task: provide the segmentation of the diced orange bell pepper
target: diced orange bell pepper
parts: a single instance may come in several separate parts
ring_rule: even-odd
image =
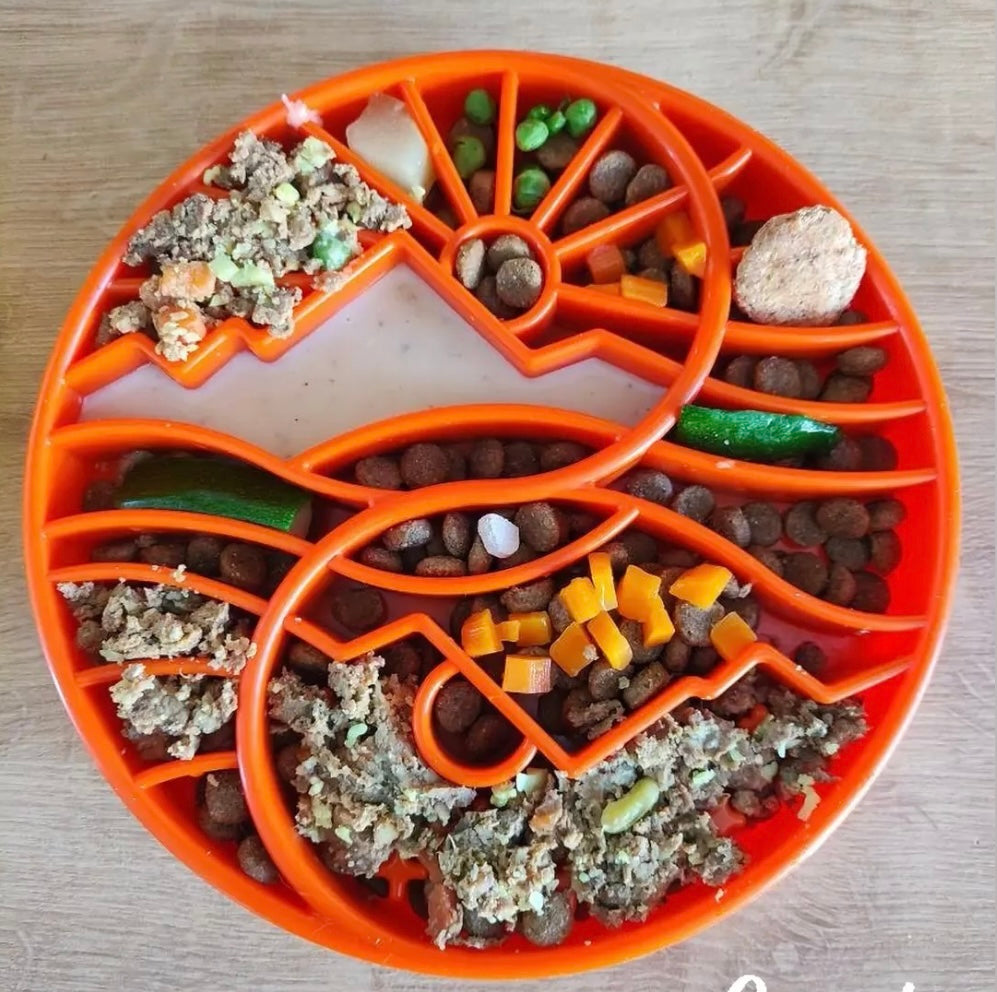
[[[689,244],[678,246],[674,249],[674,255],[677,262],[687,273],[700,279],[704,276],[707,257],[707,248],[705,242],[697,241]]]
[[[617,608],[617,598],[611,561],[611,556],[606,552],[595,552],[588,555],[589,568],[592,581],[601,605],[601,609],[607,611]]]
[[[663,602],[659,596],[652,600],[649,613],[642,622],[643,644],[645,648],[649,648],[664,644],[671,640],[675,632],[674,624]]]
[[[668,299],[668,285],[661,281],[633,275],[623,275],[620,280],[620,287],[622,297],[639,301],[658,307],[666,307]]]
[[[187,262],[167,262],[162,265],[159,289],[160,294],[165,297],[185,300],[202,301],[211,297],[215,290],[216,278],[207,262],[199,261],[189,261]]]
[[[701,609],[706,609],[713,605],[732,577],[732,573],[723,566],[707,563],[703,563],[681,573],[668,589],[672,595]]]
[[[598,291],[610,295],[621,295],[621,286],[619,282],[614,282],[610,283],[589,283],[586,288]]]
[[[524,613],[514,613],[509,615],[509,621],[519,624],[518,636],[514,639],[520,647],[545,645],[550,643],[552,634],[552,627],[549,615],[544,610]]]
[[[502,689],[510,693],[527,694],[537,694],[549,692],[551,688],[551,659],[547,656],[511,654],[506,656],[502,684]]]
[[[515,641],[519,634],[519,623],[512,621],[495,624],[490,609],[471,614],[461,627],[461,646],[470,657],[480,657],[501,651],[503,640]]]
[[[629,643],[620,631],[613,619],[607,612],[601,612],[587,624],[588,632],[610,665],[617,670],[621,670],[627,667],[632,659],[632,649]]]
[[[737,721],[738,726],[749,733],[753,733],[769,714],[767,707],[760,703],[757,703],[743,716]]]
[[[757,640],[755,633],[739,614],[730,612],[714,625],[710,631],[710,639],[714,647],[722,658],[729,661],[735,658],[750,644]]]
[[[579,577],[572,580],[559,594],[562,602],[572,619],[577,622],[583,623],[595,617],[601,610],[600,599],[591,580],[584,577]]]
[[[626,261],[622,251],[617,245],[604,243],[596,246],[586,255],[586,264],[594,284],[609,284],[619,281],[627,270]]]
[[[676,211],[666,215],[660,222],[655,233],[656,244],[661,252],[667,256],[673,256],[677,248],[694,243],[698,240],[696,233],[689,216],[685,211]]]
[[[618,608],[621,615],[629,619],[643,621],[648,617],[654,600],[660,601],[659,593],[661,581],[660,576],[654,575],[634,565],[629,565],[617,587]]]
[[[582,625],[578,623],[571,623],[561,634],[550,647],[549,652],[552,659],[568,676],[574,677],[590,664],[598,659],[598,651],[591,641]]]

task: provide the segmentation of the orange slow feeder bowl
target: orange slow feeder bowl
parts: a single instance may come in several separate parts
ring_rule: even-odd
[[[332,293],[305,288],[292,337],[280,341],[234,317],[216,326],[188,361],[171,365],[156,355],[148,337],[130,333],[97,350],[93,335],[101,313],[136,294],[141,280],[119,262],[128,238],[157,212],[200,190],[203,170],[223,160],[236,134],[246,128],[283,142],[296,139],[280,103],[254,116],[195,155],[143,203],[104,253],[67,316],[42,385],[27,458],[24,535],[30,591],[44,650],[68,711],[103,772],[131,810],[175,855],[236,900],[279,926],[333,949],[380,964],[441,975],[511,979],[604,967],[680,941],[741,906],[817,847],[859,798],[888,756],[914,711],[936,657],[951,602],[958,550],[958,479],[946,398],[916,318],[883,260],[856,226],[856,236],[869,248],[868,268],[854,304],[869,316],[863,324],[814,328],[770,327],[728,319],[736,252],[729,245],[717,194],[735,192],[759,218],[815,203],[841,205],[788,155],[738,121],[684,92],[621,70],[560,57],[504,52],[470,52],[418,57],[359,70],[298,93],[323,119],[300,130],[326,141],[373,186],[410,210],[411,231],[366,237],[342,287]],[[690,884],[669,898],[643,923],[610,930],[590,919],[577,923],[565,945],[539,949],[514,936],[493,949],[434,948],[408,898],[408,884],[425,876],[420,866],[393,859],[381,873],[388,893],[380,898],[328,872],[295,828],[277,780],[269,744],[265,691],[292,633],[340,662],[419,633],[445,656],[419,689],[412,728],[424,759],[446,778],[481,788],[505,780],[540,754],[569,774],[579,774],[690,697],[713,698],[755,665],[802,695],[827,703],[858,695],[866,711],[870,732],[831,763],[836,779],[806,823],[786,811],[734,834],[750,861],[721,891]],[[820,678],[806,673],[771,645],[758,642],[704,679],[685,675],[593,743],[570,753],[551,737],[424,612],[409,613],[356,640],[343,641],[301,615],[336,576],[425,597],[457,597],[507,588],[568,566],[631,525],[724,564],[752,584],[769,615],[827,647],[833,661]],[[147,363],[193,390],[242,349],[273,362],[345,304],[401,263],[409,266],[524,375],[535,376],[596,356],[662,388],[659,402],[633,427],[549,406],[486,404],[429,410],[356,429],[285,460],[226,434],[174,420],[79,419],[84,398]],[[184,585],[257,616],[256,652],[239,677],[236,749],[155,764],[145,763],[125,739],[106,693],[121,667],[92,664],[74,644],[72,621],[55,585],[65,581],[176,582],[171,575],[145,564],[89,563],[89,548],[108,537],[148,531],[208,533],[269,546],[299,558],[269,601],[189,572]],[[899,531],[906,553],[890,577],[891,607],[880,615],[829,604],[798,591],[743,551],[700,524],[608,487],[637,462],[722,492],[776,501],[837,496],[896,497],[908,511]],[[236,456],[346,508],[347,518],[315,543],[231,519],[155,509],[81,512],[82,493],[102,462],[136,449],[185,449]],[[353,554],[393,524],[420,516],[541,500],[588,511],[601,521],[592,531],[551,554],[504,571],[442,579],[381,572],[359,562]],[[704,405],[800,413],[839,425],[850,435],[881,434],[895,445],[899,464],[889,471],[833,472],[732,462],[663,440],[681,406],[695,398]],[[580,441],[594,451],[579,463],[528,478],[455,482],[408,492],[368,489],[337,477],[357,459],[419,441],[451,441],[486,436]],[[709,252],[697,313],[652,308],[568,282],[592,246],[646,238],[664,215],[686,209]],[[847,404],[786,399],[735,386],[709,375],[719,354],[777,354],[818,359],[872,341],[890,356],[868,402]],[[427,141],[439,183],[457,219],[456,231],[356,157],[345,145],[344,129],[376,91],[402,98]],[[599,122],[532,216],[511,215],[515,124],[529,106],[570,94],[595,100]],[[456,247],[469,236],[517,232],[530,243],[547,276],[540,301],[520,317],[501,322],[451,276]],[[497,766],[462,765],[436,740],[430,708],[438,689],[458,674],[470,680],[522,735],[521,743]],[[563,238],[556,224],[602,150],[622,146],[669,169],[672,188]],[[263,886],[240,872],[231,843],[207,839],[195,821],[194,782],[208,770],[239,770],[255,825],[283,880]],[[459,115],[466,92],[487,87],[498,100],[495,215],[479,219],[441,138]],[[151,674],[218,673],[195,659],[150,663]]]

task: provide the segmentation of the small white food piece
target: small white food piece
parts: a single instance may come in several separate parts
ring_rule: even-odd
[[[420,203],[435,181],[435,177],[428,147],[418,127],[401,100],[379,93],[372,96],[361,115],[346,128],[346,138],[348,146],[381,173],[391,179]]]
[[[520,548],[520,536],[519,529],[515,524],[499,514],[493,513],[486,513],[478,521],[478,534],[486,551],[495,558],[505,559],[514,554]]]
[[[285,107],[287,122],[291,127],[298,128],[308,122],[321,125],[322,121],[320,115],[304,101],[290,99],[286,94],[282,94],[281,99]]]
[[[474,291],[478,286],[485,270],[485,245],[483,239],[475,238],[464,242],[458,247],[455,259],[455,269],[458,279],[465,288]]]
[[[738,266],[734,282],[734,295],[738,306],[755,322],[779,325],[814,326],[830,325],[847,309],[859,286],[866,267],[866,249],[857,242],[848,221],[836,211],[826,206],[812,206],[773,217],[761,227],[746,250]]]

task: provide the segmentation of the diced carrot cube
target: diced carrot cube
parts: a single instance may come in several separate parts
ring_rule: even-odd
[[[702,563],[682,573],[670,586],[669,591],[672,595],[701,609],[706,609],[712,606],[732,577],[732,573],[723,566],[707,563]]]
[[[612,569],[611,556],[606,552],[595,552],[588,555],[590,575],[601,605],[601,609],[607,611],[615,609],[617,605],[617,597]]]
[[[508,620],[496,624],[496,631],[500,640],[507,642],[518,642],[520,635],[520,624],[517,620],[510,616]]]
[[[502,648],[502,641],[490,610],[486,609],[473,614],[466,619],[461,629],[461,644],[465,652],[471,657],[479,657],[499,652]]]
[[[621,670],[627,667],[632,659],[632,648],[617,626],[612,617],[606,612],[601,612],[587,624],[588,632],[610,665],[617,670]]]
[[[674,249],[674,255],[677,262],[687,273],[698,278],[704,277],[707,254],[706,244],[701,240],[690,244],[678,246]]]
[[[579,577],[572,580],[559,594],[562,602],[572,619],[577,622],[583,623],[595,617],[601,610],[600,601],[592,582],[589,578]]]
[[[636,300],[658,307],[666,307],[668,299],[668,288],[667,284],[658,280],[646,278],[634,275],[623,275],[620,280],[621,294],[624,298]]]
[[[649,648],[664,644],[671,640],[675,632],[674,624],[663,602],[659,597],[655,597],[651,604],[648,614],[642,622],[643,644],[645,648]]]
[[[571,623],[550,646],[549,652],[552,659],[568,676],[574,677],[590,664],[598,659],[598,651],[580,623]]]
[[[735,658],[749,645],[757,640],[755,633],[739,614],[735,612],[730,612],[714,625],[710,631],[710,639],[714,647],[722,658],[729,661]]]
[[[648,617],[654,600],[660,601],[659,593],[661,581],[660,576],[654,575],[634,565],[629,565],[617,587],[618,608],[621,615],[629,619],[643,621]]]
[[[600,244],[593,248],[586,257],[586,261],[593,283],[598,284],[610,284],[619,281],[627,270],[626,261],[622,251],[619,247],[613,244]]]
[[[527,694],[537,694],[549,692],[551,688],[551,657],[542,656],[510,654],[506,656],[502,684],[502,689],[510,693]]]
[[[676,248],[693,243],[698,240],[696,233],[689,216],[685,211],[675,211],[665,216],[658,225],[655,234],[655,240],[660,251],[667,256],[674,256]]]
[[[552,627],[549,615],[544,611],[534,611],[536,612],[518,613],[510,614],[509,621],[519,624],[518,635],[515,640],[520,647],[545,645],[550,643],[552,634]]]
[[[211,297],[215,289],[216,278],[208,263],[201,261],[190,261],[186,262],[166,262],[162,266],[159,289],[162,296],[183,300],[202,301]]]
[[[594,283],[588,284],[586,288],[598,291],[610,295],[621,295],[621,286],[619,282],[602,284]]]

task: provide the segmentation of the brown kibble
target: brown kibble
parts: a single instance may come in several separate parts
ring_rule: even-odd
[[[856,585],[856,592],[850,605],[852,609],[873,613],[885,613],[889,607],[890,595],[888,584],[879,576],[869,571],[861,571],[854,574]]]
[[[540,166],[549,173],[562,171],[572,160],[578,149],[578,141],[565,131],[561,131],[556,134],[550,136],[535,153]]]
[[[625,544],[619,540],[615,540],[604,545],[599,550],[609,555],[612,572],[617,575],[622,574],[631,563],[629,557],[629,552]]]
[[[397,461],[389,457],[377,455],[359,460],[354,467],[354,474],[357,482],[361,485],[373,488],[391,490],[397,490],[402,488],[402,478]]]
[[[806,641],[799,644],[792,658],[795,663],[811,674],[818,674],[824,669],[827,663],[827,655],[819,645],[811,641]]]
[[[535,560],[538,556],[537,552],[526,542],[522,542],[517,550],[510,555],[503,559],[497,559],[496,567],[503,570],[506,570],[526,563]]]
[[[817,504],[813,501],[801,501],[791,506],[786,510],[784,520],[784,531],[789,540],[801,547],[813,547],[823,544],[827,539],[827,534],[818,523],[816,517]]]
[[[552,471],[580,461],[588,455],[590,449],[578,443],[569,441],[562,441],[544,445],[540,451],[540,471]]]
[[[800,380],[800,398],[807,400],[816,400],[820,394],[822,386],[821,376],[813,362],[805,359],[798,359],[794,361]]]
[[[131,562],[135,560],[139,551],[138,543],[132,539],[125,538],[106,542],[97,545],[91,550],[90,560],[94,562]]]
[[[467,568],[468,574],[475,575],[483,574],[489,571],[492,565],[492,557],[486,550],[480,537],[476,536],[473,541],[467,555]]]
[[[817,555],[810,552],[788,552],[783,559],[783,574],[785,579],[793,585],[812,596],[820,596],[827,584],[828,578],[828,567]]]
[[[688,670],[690,674],[698,676],[707,676],[720,663],[720,657],[717,651],[711,646],[699,646],[692,650]]]
[[[400,460],[400,471],[402,479],[406,486],[413,489],[436,485],[446,481],[449,472],[450,462],[446,452],[438,445],[430,443],[417,443],[405,449]]]
[[[791,398],[797,398],[801,395],[802,387],[798,368],[793,361],[777,356],[770,356],[760,360],[755,369],[753,379],[754,389],[767,394]]]
[[[467,185],[468,191],[475,210],[480,214],[491,214],[494,208],[495,176],[494,170],[488,169],[479,169],[471,175]]]
[[[732,612],[738,614],[752,630],[757,630],[761,616],[761,608],[757,599],[750,594],[746,596],[737,596],[733,598],[723,598],[719,601],[727,613]]]
[[[529,910],[521,914],[518,920],[518,927],[524,938],[536,947],[553,947],[565,943],[573,927],[574,921],[574,907],[568,893],[556,891],[549,895],[540,911]]]
[[[671,260],[663,255],[654,237],[650,237],[640,244],[637,255],[638,264],[642,269],[653,268],[667,273],[671,266]]]
[[[433,536],[433,525],[427,518],[417,518],[400,523],[386,530],[382,537],[382,542],[387,549],[393,551],[400,551],[425,545]]]
[[[675,264],[670,267],[669,278],[668,305],[672,308],[694,313],[698,309],[699,291],[699,282],[695,277],[688,273],[679,265]]]
[[[866,508],[869,514],[870,524],[870,531],[890,530],[896,527],[906,519],[906,510],[904,504],[895,499],[884,499],[869,503]]]
[[[465,558],[469,553],[473,538],[471,518],[465,513],[457,512],[449,512],[444,516],[441,528],[442,541],[445,549],[448,554],[457,558]]]
[[[477,288],[485,272],[485,255],[486,249],[484,241],[480,238],[472,238],[463,242],[458,246],[455,257],[455,272],[459,281],[466,289],[473,290]]]
[[[874,346],[856,346],[839,354],[836,359],[836,364],[839,371],[847,375],[856,376],[867,376],[872,375],[884,368],[887,361],[887,352],[882,348]]]
[[[734,358],[729,361],[724,369],[723,378],[725,382],[735,386],[747,389],[754,388],[754,379],[757,360],[754,356],[742,355]]]
[[[623,701],[628,708],[632,710],[638,708],[655,696],[669,681],[669,674],[665,667],[657,661],[652,661],[633,675],[629,684],[622,692]]]
[[[465,453],[456,445],[450,445],[445,448],[448,460],[448,466],[447,481],[461,481],[467,478],[467,461]]]
[[[401,573],[403,569],[401,554],[378,545],[369,545],[360,551],[358,559],[361,563],[370,567],[394,573]]]
[[[862,452],[858,442],[849,437],[844,437],[833,447],[829,453],[818,458],[816,464],[818,468],[831,471],[859,471],[862,467]]]
[[[505,477],[512,478],[529,476],[538,473],[540,466],[536,446],[524,441],[515,441],[506,444],[503,473]]]
[[[628,185],[635,176],[637,169],[636,162],[630,154],[620,149],[613,149],[602,154],[592,165],[588,179],[588,184],[591,195],[601,202],[610,205],[618,203],[624,199]]]
[[[691,485],[682,490],[674,499],[672,503],[672,508],[675,512],[701,523],[711,514],[715,506],[715,500],[711,491],[702,485]]]
[[[648,163],[639,168],[626,187],[624,201],[627,207],[664,192],[671,186],[671,180],[666,170],[658,164]]]
[[[620,687],[620,680],[623,676],[621,672],[616,670],[606,660],[600,659],[586,669],[586,683],[590,694],[593,700],[600,701],[614,698],[619,695]]]
[[[673,637],[665,646],[663,658],[663,663],[668,672],[675,674],[680,674],[686,671],[689,665],[691,657],[691,647],[679,637]]]
[[[467,566],[465,560],[447,555],[431,555],[422,559],[415,567],[415,575],[434,578],[446,578],[463,576],[467,574]]]
[[[752,545],[747,548],[747,551],[767,568],[779,577],[783,577],[782,553],[775,549],[759,545]]]
[[[488,249],[486,258],[489,269],[494,273],[498,273],[505,262],[514,259],[532,259],[532,251],[528,243],[522,237],[512,234],[503,234],[496,238]]]
[[[750,531],[750,543],[767,547],[776,543],[782,537],[782,519],[778,510],[774,504],[755,500],[744,505],[742,509]]]
[[[211,817],[207,808],[202,806],[197,812],[198,825],[204,834],[214,840],[223,841],[236,841],[242,838],[246,829],[246,823],[242,822],[233,824],[216,823]]]
[[[664,650],[664,645],[660,644],[649,647],[644,646],[642,623],[629,619],[622,619],[619,623],[619,628],[621,633],[630,645],[634,664],[642,665],[659,658]]]
[[[249,820],[249,813],[244,796],[239,773],[233,770],[209,772],[205,777],[204,794],[204,805],[211,820],[217,824],[232,825],[243,824]]]
[[[185,544],[179,541],[160,541],[138,549],[139,560],[147,564],[170,568],[175,568],[182,564],[185,564],[186,548]]]
[[[401,679],[409,679],[417,677],[421,672],[423,665],[423,658],[416,644],[410,639],[403,639],[383,648],[380,652],[385,662],[384,670],[385,675],[395,675]]]
[[[482,478],[489,479],[501,477],[504,468],[505,450],[503,444],[496,439],[483,439],[474,445],[468,459],[468,471],[470,478]]]
[[[330,598],[330,607],[333,618],[351,633],[362,634],[374,629],[382,623],[387,613],[386,603],[378,590],[365,586],[357,586],[352,588],[338,587]]]
[[[625,476],[623,482],[623,488],[629,495],[663,506],[667,506],[672,497],[674,488],[670,479],[664,472],[650,469],[638,469]]]
[[[568,692],[563,704],[562,715],[565,723],[571,728],[577,731],[585,731],[587,736],[592,739],[616,723],[623,719],[625,711],[621,702],[617,699],[598,701],[592,699],[587,687],[578,687]]]
[[[507,319],[516,315],[516,310],[508,306],[499,298],[496,280],[493,275],[485,275],[474,292],[477,299],[492,313],[501,319]]]
[[[870,379],[856,376],[848,376],[838,372],[834,372],[827,379],[819,397],[822,402],[847,403],[859,403],[867,400],[871,391],[872,384]]]
[[[745,219],[734,224],[731,229],[730,234],[730,238],[732,246],[747,246],[765,223],[762,219],[753,220]]]
[[[880,573],[887,574],[892,571],[899,565],[902,554],[901,542],[893,530],[884,530],[873,533],[869,539],[869,544],[872,566]]]
[[[550,552],[565,542],[568,536],[568,524],[564,512],[544,501],[522,505],[516,512],[514,521],[520,532],[521,539],[537,552],[543,554]]]
[[[860,468],[865,471],[891,471],[897,468],[898,462],[898,454],[894,445],[886,439],[877,435],[869,435],[858,438],[857,441],[861,454]]]
[[[724,218],[725,224],[729,231],[736,225],[743,221],[746,215],[746,203],[740,198],[733,195],[725,195],[720,198],[720,205]]]
[[[603,220],[610,215],[610,208],[594,197],[581,197],[572,203],[565,211],[561,220],[561,231],[563,236],[567,236]]]
[[[500,598],[501,603],[510,613],[529,612],[545,610],[553,598],[555,590],[554,581],[548,577],[525,585],[513,587],[502,594]]]
[[[469,728],[465,741],[465,745],[469,756],[478,761],[497,758],[512,740],[512,729],[505,719],[495,713],[484,713]]]
[[[816,510],[815,517],[817,524],[830,536],[858,538],[865,535],[869,528],[869,515],[863,504],[854,499],[837,498],[822,502]]]
[[[496,291],[500,301],[518,310],[526,310],[533,306],[539,298],[543,287],[543,271],[538,263],[530,258],[512,258],[502,264],[496,275]]]
[[[220,569],[220,560],[224,545],[221,539],[210,535],[199,535],[192,538],[188,543],[186,553],[186,564],[191,571],[201,575],[212,576],[217,575]]]
[[[577,537],[589,533],[599,522],[599,518],[595,515],[586,511],[575,511],[568,514],[569,532],[570,536]]]
[[[451,733],[461,734],[468,730],[480,715],[483,703],[483,697],[477,689],[464,679],[455,678],[446,682],[440,690],[434,702],[433,709],[434,715],[441,728]]]
[[[288,784],[292,784],[297,776],[297,768],[300,763],[299,746],[295,744],[288,744],[281,748],[277,753],[274,760],[278,778]]]
[[[829,566],[827,584],[822,596],[825,600],[836,605],[847,606],[851,603],[856,591],[856,584],[853,574],[842,564],[835,562]]]
[[[241,869],[248,876],[259,883],[267,885],[275,883],[279,877],[277,869],[260,839],[257,835],[253,834],[241,840],[237,850],[237,859]]]
[[[549,602],[547,608],[548,615],[551,621],[553,631],[558,634],[563,633],[573,621],[565,606],[561,601],[559,597],[553,597]]]
[[[100,622],[92,619],[84,619],[79,624],[74,639],[76,644],[83,652],[93,655],[98,654],[106,635]]]
[[[224,582],[250,592],[259,592],[263,587],[267,578],[267,565],[264,551],[257,546],[238,542],[234,542],[225,546],[221,554],[219,562],[220,577]]]
[[[287,655],[287,665],[301,674],[327,676],[331,659],[309,643],[299,640],[295,640],[289,649]]]
[[[680,568],[685,569],[693,567],[699,563],[700,559],[698,555],[688,549],[679,547],[663,548],[659,556],[659,561],[663,566]]]
[[[645,566],[656,559],[658,555],[658,542],[650,535],[642,531],[626,530],[619,538],[627,553],[627,560],[630,565]]]
[[[709,527],[739,547],[746,547],[751,543],[752,535],[750,526],[741,508],[734,506],[717,507],[709,518]]]
[[[687,602],[679,601],[675,605],[673,618],[677,634],[689,645],[695,647],[706,646],[710,644],[710,630],[724,615],[724,608],[717,602],[707,609],[700,609]]]
[[[859,570],[865,568],[869,560],[869,552],[867,543],[863,539],[835,536],[828,539],[825,549],[829,561],[839,564],[850,570]]]
[[[113,483],[109,480],[96,480],[88,485],[83,492],[81,505],[84,512],[93,512],[113,508],[116,489]]]

